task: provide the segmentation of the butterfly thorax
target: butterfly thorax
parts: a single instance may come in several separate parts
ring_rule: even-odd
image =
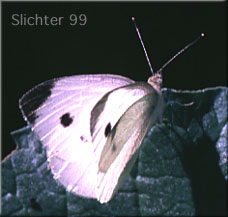
[[[159,92],[160,92],[160,89],[162,85],[162,75],[159,73],[158,73],[154,75],[150,77],[149,76],[148,83],[152,86]]]

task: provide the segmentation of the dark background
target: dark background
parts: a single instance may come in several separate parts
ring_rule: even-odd
[[[163,72],[163,86],[176,89],[188,90],[227,85],[227,70],[226,66],[227,56],[227,19],[226,2],[212,3],[196,3],[192,2],[184,3],[154,3],[150,2],[132,3],[103,3],[78,2],[70,3],[46,3],[42,2],[34,3],[2,2],[2,136],[2,159],[16,147],[10,133],[10,132],[25,126],[26,124],[20,112],[18,105],[18,100],[27,90],[44,81],[52,78],[70,75],[93,73],[109,73],[118,74],[129,77],[135,80],[146,81],[150,73],[143,50],[131,20],[131,16],[135,16],[154,70],[156,71],[178,51],[204,32],[206,37],[172,62]],[[12,14],[27,14],[27,17],[36,14],[40,16],[64,16],[64,21],[61,26],[12,26]],[[67,21],[70,14],[85,14],[88,20],[85,26],[70,26]]]

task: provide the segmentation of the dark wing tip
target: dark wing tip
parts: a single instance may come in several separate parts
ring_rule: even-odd
[[[19,100],[19,107],[22,113],[24,118],[29,124],[33,125],[35,121],[37,118],[36,110],[41,106],[43,105],[43,104],[51,94],[51,91],[53,87],[54,87],[57,80],[58,79],[53,79],[48,81],[47,81],[40,84],[31,89],[24,94]]]

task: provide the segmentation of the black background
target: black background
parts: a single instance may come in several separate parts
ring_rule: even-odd
[[[154,70],[156,71],[178,51],[204,32],[206,37],[172,62],[163,72],[163,86],[176,89],[189,90],[220,86],[226,86],[227,78],[226,64],[227,58],[227,19],[226,2],[210,3],[198,3],[190,2],[186,3],[132,2],[120,3],[98,2],[72,2],[47,3],[42,2],[28,3],[2,2],[2,136],[2,159],[15,147],[10,132],[26,125],[18,106],[18,100],[27,90],[44,81],[52,78],[70,75],[96,73],[109,73],[118,74],[129,77],[135,80],[146,81],[150,73],[143,50],[131,20],[131,16],[135,16]],[[61,26],[12,26],[12,14],[25,14],[30,17],[35,15],[46,16],[64,17],[64,21]],[[70,14],[86,14],[87,22],[85,26],[70,26],[68,18]]]

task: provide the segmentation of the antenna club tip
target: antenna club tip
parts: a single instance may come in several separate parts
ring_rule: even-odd
[[[203,33],[201,33],[201,37],[204,37],[206,35]]]

